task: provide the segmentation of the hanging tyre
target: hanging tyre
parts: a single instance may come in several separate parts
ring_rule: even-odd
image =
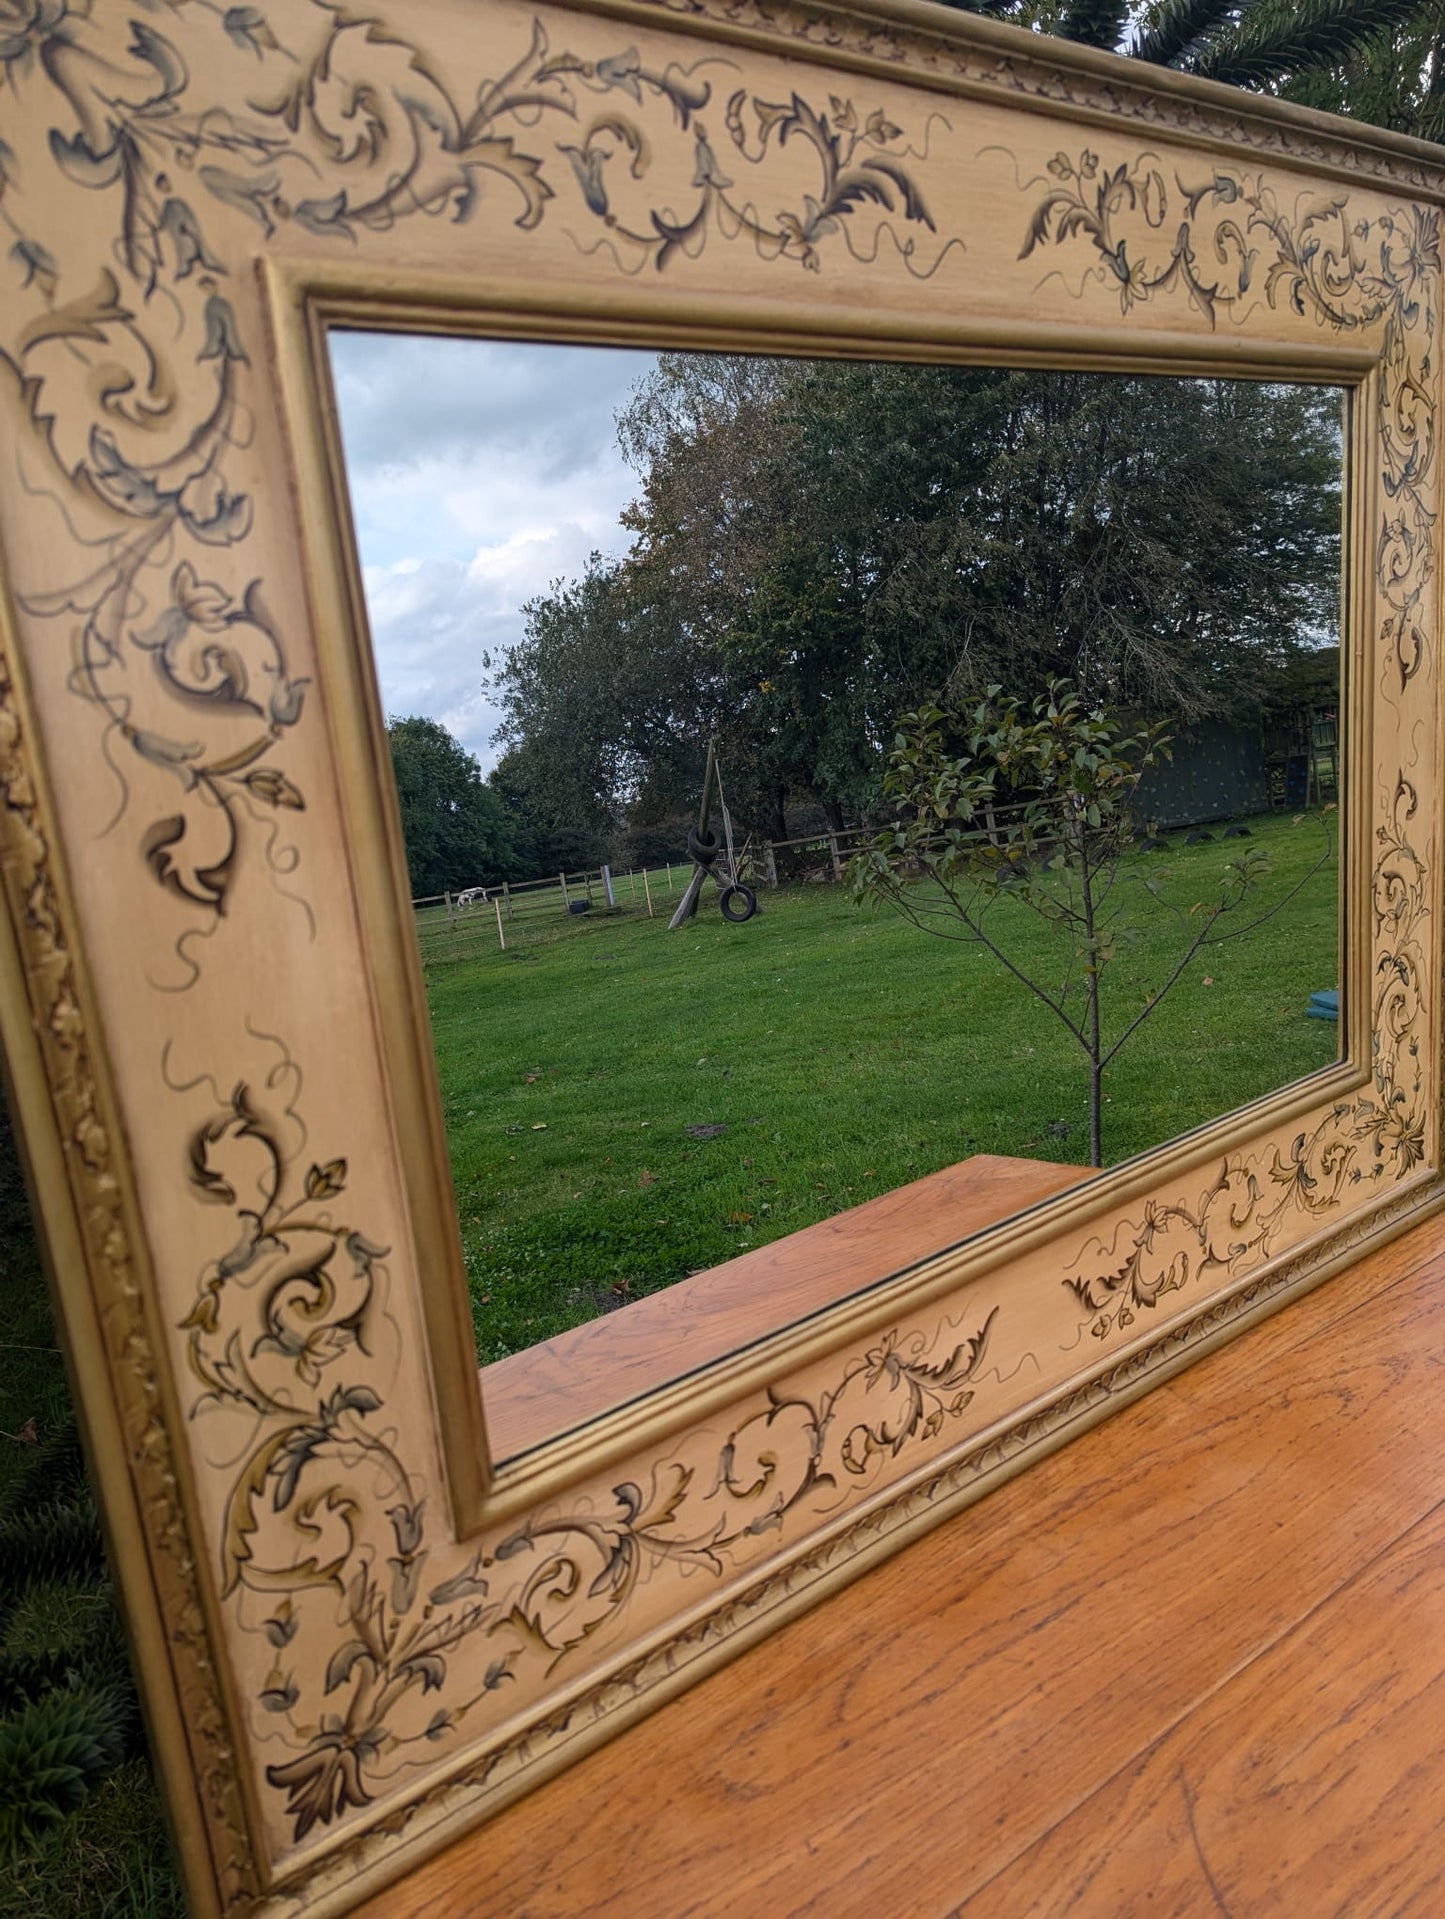
[[[725,887],[721,894],[720,905],[724,918],[733,923],[745,923],[757,912],[757,899],[752,889],[742,884],[735,884]]]

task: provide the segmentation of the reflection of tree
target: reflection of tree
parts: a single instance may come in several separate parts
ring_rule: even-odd
[[[758,826],[781,837],[783,800],[807,795],[835,817],[875,802],[894,716],[942,687],[968,698],[993,681],[1032,686],[1067,675],[1087,697],[1179,718],[1253,715],[1294,662],[1335,625],[1338,596],[1339,434],[1337,400],[1328,392],[1248,383],[664,356],[619,421],[624,449],[640,477],[629,552],[531,603],[527,633],[503,670],[504,738],[529,757],[536,779],[592,820],[640,798],[665,811],[699,776],[688,743],[715,732],[730,770],[729,799]]]
[[[512,818],[498,795],[484,782],[477,762],[439,722],[419,717],[389,720],[388,733],[399,797],[411,888],[415,897],[426,897],[478,884],[491,884],[516,875]]]
[[[889,902],[922,931],[984,947],[1061,1024],[1089,1061],[1090,1164],[1102,1165],[1102,1078],[1105,1070],[1206,949],[1242,937],[1275,916],[1327,862],[1333,849],[1327,832],[1317,860],[1291,888],[1246,914],[1239,912],[1271,869],[1267,853],[1252,847],[1226,862],[1212,897],[1185,910],[1167,898],[1164,872],[1128,870],[1125,860],[1133,846],[1132,805],[1141,776],[1168,748],[1158,726],[1132,734],[1112,714],[1086,708],[1068,683],[1056,682],[1028,708],[994,689],[967,717],[931,706],[901,719],[884,788],[900,814],[853,863],[854,893]],[[1105,1032],[1104,977],[1123,946],[1142,937],[1136,904],[1141,894],[1160,904],[1175,920],[1177,936],[1143,1003],[1112,1035]],[[993,910],[1007,901],[1055,934],[1047,964],[1016,939],[1018,916]]]

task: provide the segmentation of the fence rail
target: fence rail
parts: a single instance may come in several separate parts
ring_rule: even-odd
[[[694,868],[687,858],[672,863],[615,871],[603,866],[528,881],[478,885],[414,899],[412,903],[423,959],[461,957],[475,950],[480,934],[495,940],[505,951],[508,935],[575,910],[596,908],[656,915],[659,906],[682,892]],[[746,883],[776,887],[794,880],[842,880],[847,858],[873,829],[860,828],[834,832],[826,831],[773,842],[748,840],[736,852],[736,879]]]
[[[656,916],[658,907],[683,890],[694,869],[686,858],[659,866],[613,871],[607,865],[523,882],[470,887],[412,900],[423,962],[465,958],[493,938],[506,951],[509,937],[573,911],[599,909]],[[736,852],[736,879],[757,887],[802,882],[842,882],[849,857],[874,835],[874,827],[827,830],[776,841],[746,841]],[[981,837],[991,828],[979,827]]]
[[[694,869],[687,858],[658,866],[614,871],[604,866],[522,882],[470,887],[412,901],[423,960],[470,957],[481,940],[494,939],[506,951],[509,933],[592,908],[656,917],[658,907],[685,888]],[[790,883],[843,882],[849,858],[876,835],[876,826],[836,830],[827,829],[775,841],[747,840],[735,853],[734,878],[742,883],[773,888]],[[1016,816],[1034,809],[1027,801],[981,807],[966,838],[991,841],[1004,854],[1018,831]],[[1056,802],[1061,811],[1073,802],[1062,794]],[[944,838],[941,827],[929,845]]]
[[[605,866],[566,872],[538,880],[471,887],[413,899],[412,904],[423,961],[465,957],[477,949],[479,938],[494,940],[505,951],[509,933],[520,932],[571,913],[592,910],[636,911],[654,917],[659,904],[682,889],[691,870],[690,862],[682,861],[651,868],[614,871]]]

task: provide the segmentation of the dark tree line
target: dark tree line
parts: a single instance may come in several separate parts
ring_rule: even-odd
[[[665,354],[618,422],[623,448],[638,475],[639,495],[626,517],[631,547],[533,601],[499,679],[506,753],[500,772],[520,818],[587,831],[597,843],[672,820],[694,802],[706,738],[717,737],[734,814],[769,837],[785,837],[785,805],[810,800],[838,826],[876,810],[896,715],[934,696],[963,701],[998,681],[1023,694],[1067,677],[1087,702],[1173,721],[1258,716],[1337,626],[1339,587],[1340,431],[1338,394],[1324,389],[1232,382]]]
[[[388,734],[399,800],[413,898],[422,898],[520,876],[516,821],[501,797],[485,782],[478,762],[440,723],[420,716],[389,719]]]
[[[430,898],[478,885],[488,886],[596,864],[606,851],[595,835],[567,827],[552,829],[536,824],[522,792],[509,782],[505,767],[485,779],[478,761],[437,721],[416,715],[387,721],[413,898]]]

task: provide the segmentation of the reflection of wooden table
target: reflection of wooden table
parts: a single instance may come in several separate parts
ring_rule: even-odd
[[[629,1305],[481,1371],[492,1456],[504,1460],[555,1434],[713,1361],[987,1227],[1000,1222],[1088,1176],[1087,1169],[1029,1159],[979,1154]]]
[[[1440,1747],[1445,1718],[1445,1227],[1434,1221],[1379,1252],[1006,1485],[555,1779],[364,1908],[370,1919],[665,1919],[814,1914],[919,1919],[960,1909],[981,1919],[1033,1915],[1435,1913],[1445,1911],[1445,1829]]]

